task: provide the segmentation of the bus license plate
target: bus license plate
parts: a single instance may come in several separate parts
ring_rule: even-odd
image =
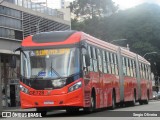
[[[44,95],[44,91],[29,91],[29,94],[32,95],[38,95],[39,96]]]
[[[53,105],[55,103],[52,101],[44,101],[44,104],[47,105]]]

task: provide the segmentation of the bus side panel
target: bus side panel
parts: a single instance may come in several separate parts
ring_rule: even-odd
[[[153,96],[152,93],[153,95],[152,90],[152,81],[150,79],[148,82],[149,94],[149,99],[152,99]]]
[[[87,76],[85,74],[84,79],[84,100],[85,104],[84,102],[84,107],[90,107],[91,103],[91,96],[93,88],[95,90],[96,104],[96,108],[100,108],[100,101],[101,103],[100,96],[100,91],[99,78],[99,74],[98,72],[94,72],[90,71],[88,75],[88,78],[86,79]]]
[[[136,91],[136,99],[138,97],[137,94],[138,90],[137,92],[137,83],[136,78],[125,76],[124,79],[124,101],[132,101],[134,98],[134,88]]]
[[[104,106],[107,106],[105,107],[110,106],[111,106],[111,98],[112,88],[112,84],[111,86],[112,82],[112,76],[109,74],[104,74],[103,79],[104,89],[103,87],[104,91]]]
[[[94,76],[94,72],[89,72],[88,76],[86,76],[88,75],[84,76],[84,107],[90,107],[91,103],[91,95],[92,87],[92,83]]]
[[[142,79],[141,80],[141,100],[145,100],[147,97],[147,88],[148,80]]]

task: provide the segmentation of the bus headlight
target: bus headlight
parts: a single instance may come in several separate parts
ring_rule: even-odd
[[[20,90],[25,93],[28,94],[29,92],[29,90],[23,86],[21,84],[20,86]]]
[[[52,80],[52,84],[55,88],[59,87],[63,87],[66,83],[66,79],[55,79],[57,80]]]
[[[81,87],[82,86],[82,82],[80,81],[76,83],[70,87],[69,86],[68,92],[71,92]]]

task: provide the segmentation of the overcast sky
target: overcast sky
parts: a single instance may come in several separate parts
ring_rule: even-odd
[[[152,3],[159,4],[160,6],[160,0],[111,0],[113,1],[117,4],[119,5],[120,9],[125,9],[133,7],[143,3]],[[64,0],[67,1],[74,1],[72,0]]]
[[[125,9],[133,7],[143,3],[152,3],[159,4],[160,6],[160,0],[111,0],[113,1],[117,4],[119,5],[120,9]]]

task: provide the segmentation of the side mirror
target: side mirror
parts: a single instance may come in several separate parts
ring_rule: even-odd
[[[10,67],[12,68],[16,68],[16,56],[14,54],[11,58],[10,63]]]

